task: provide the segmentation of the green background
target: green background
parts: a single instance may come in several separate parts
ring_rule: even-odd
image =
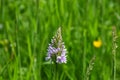
[[[45,59],[47,52],[48,45],[50,41],[55,34],[60,25],[62,29],[62,37],[68,52],[67,55],[67,64],[59,64],[57,70],[57,75],[56,80],[86,80],[86,73],[89,66],[90,61],[95,54],[96,58],[93,62],[94,63],[93,68],[90,72],[89,79],[92,80],[113,80],[113,67],[112,40],[112,26],[116,26],[117,30],[116,33],[118,38],[116,42],[118,46],[116,53],[116,80],[120,80],[120,53],[119,55],[120,49],[119,44],[120,38],[120,0],[0,0],[0,80],[52,80],[51,77],[52,77],[51,64],[47,61]],[[93,41],[97,40],[101,39],[103,45],[99,48],[95,48],[93,45]]]

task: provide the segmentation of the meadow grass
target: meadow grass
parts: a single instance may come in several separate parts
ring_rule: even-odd
[[[0,80],[51,80],[52,75],[53,77],[51,69],[52,65],[47,61],[45,59],[47,52],[47,48],[53,35],[54,35],[57,29],[61,26],[62,30],[62,37],[68,52],[67,55],[67,60],[68,58],[67,64],[59,64],[57,67],[57,72],[56,80],[86,80],[86,73],[89,68],[91,59],[95,54],[96,58],[94,62],[94,65],[89,75],[89,80],[120,80],[120,56],[119,51],[120,53],[119,45],[120,45],[119,41],[120,31],[120,0],[26,0],[0,0]],[[116,26],[116,35],[118,36],[117,41],[118,48],[116,49],[115,64],[115,69],[113,68],[112,39],[112,26]],[[102,45],[97,48],[93,45],[94,40],[95,41],[99,39],[102,41]]]

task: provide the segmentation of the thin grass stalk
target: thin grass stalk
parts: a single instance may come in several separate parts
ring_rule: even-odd
[[[85,74],[86,70],[86,30],[84,30],[84,35],[83,33],[84,39],[84,47],[83,60],[83,80],[85,80],[85,78],[86,72]]]
[[[16,54],[18,54],[18,60],[16,56],[17,61],[18,65],[17,66],[19,69],[20,75],[20,79],[22,79],[22,76],[20,71],[22,70],[20,70],[21,66],[21,56],[19,52],[20,52],[19,49],[19,45],[18,32],[19,32],[18,29],[19,24],[18,19],[18,13],[19,13],[17,8],[17,4],[16,6],[15,15],[15,36],[16,48]]]
[[[116,50],[117,46],[116,41],[117,36],[116,35],[116,28],[117,27],[113,26],[112,37],[113,35],[112,45],[113,43],[112,48],[113,60],[113,80],[116,80]]]
[[[4,2],[5,4],[4,0],[2,0],[0,1],[1,3],[1,11],[0,12],[2,13],[1,17],[3,22],[4,22]]]
[[[39,19],[38,18],[40,17],[38,15],[39,14],[39,0],[36,0],[35,4],[36,4],[36,8],[35,11],[33,10],[33,12],[36,12],[35,20],[36,19],[36,25],[34,26],[34,30],[33,30],[33,56],[34,56],[34,61],[33,64],[34,64],[34,67],[33,67],[33,75],[34,75],[34,79],[37,80],[37,78],[39,78],[39,80],[41,80],[41,77],[38,76],[41,75],[40,73],[42,72],[38,72],[38,71],[41,71],[41,70],[37,70],[37,68],[36,67],[39,67],[39,65],[36,65],[37,61],[39,61],[37,57],[38,56],[36,52],[36,47],[37,47],[37,34],[39,33],[37,31],[38,30],[38,26],[39,26],[38,22],[39,22]],[[37,73],[36,72],[37,71]],[[31,1],[32,2],[32,1]],[[37,58],[37,59],[36,58]],[[37,61],[36,60],[37,60]],[[38,68],[39,69],[39,68]],[[38,73],[38,74],[37,74]]]
[[[116,80],[116,54],[114,54],[114,64],[113,62],[114,66],[114,79],[112,80]]]
[[[53,76],[52,78],[53,73],[53,69],[52,60],[50,62],[50,66],[51,72],[50,79],[53,80]]]

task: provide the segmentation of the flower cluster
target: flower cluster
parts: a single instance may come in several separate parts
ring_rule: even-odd
[[[66,63],[67,62],[66,57],[66,55],[67,51],[65,47],[64,42],[62,42],[61,29],[62,28],[59,28],[56,34],[51,41],[51,42],[48,47],[48,51],[47,55],[46,60],[51,60],[56,63]]]

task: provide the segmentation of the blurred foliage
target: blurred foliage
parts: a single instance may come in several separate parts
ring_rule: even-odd
[[[116,26],[117,30],[117,44],[118,46],[116,54],[117,66],[117,73],[116,80],[120,79],[119,75],[120,73],[120,53],[119,55],[120,47],[119,49],[120,41],[120,1],[118,0],[26,0],[0,0],[0,80],[50,80],[51,76],[51,65],[45,61],[45,57],[47,52],[47,48],[50,41],[52,37],[55,33],[58,27],[61,26],[62,30],[63,39],[67,48],[68,52],[68,64],[62,64],[58,66],[58,79],[63,80],[85,80],[85,75],[87,71],[87,68],[91,59],[95,55],[96,57],[93,68],[90,75],[90,80],[113,80],[113,66],[112,43],[112,26]],[[99,48],[94,47],[93,42],[100,39],[102,44]]]

